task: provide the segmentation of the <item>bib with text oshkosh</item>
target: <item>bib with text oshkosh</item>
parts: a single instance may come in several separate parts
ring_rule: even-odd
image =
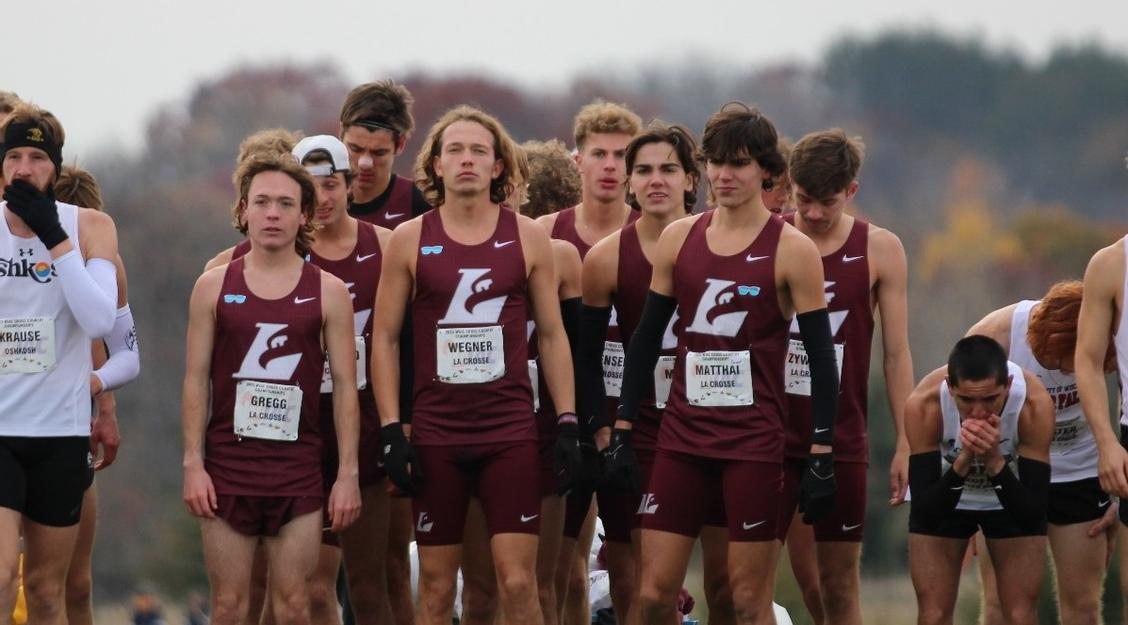
[[[438,381],[451,384],[467,384],[492,382],[501,378],[505,373],[505,358],[503,330],[501,325],[467,328],[441,328],[437,330],[436,340],[437,362],[436,372]]]
[[[363,390],[367,384],[367,364],[365,356],[366,350],[365,340],[363,336],[355,336],[355,342],[356,364],[356,386],[357,390]],[[323,367],[323,372],[320,389],[321,394],[333,393],[333,381],[327,354]]]
[[[56,364],[55,355],[55,341],[54,320],[49,317],[28,317],[22,318],[0,319],[0,374],[19,373],[41,373],[54,368]]]
[[[700,406],[750,406],[754,403],[749,350],[727,351],[712,350],[703,352],[694,352],[690,351],[686,353],[686,398],[691,405]]]
[[[234,417],[234,433],[241,437],[291,442],[298,440],[298,435],[303,393],[297,386],[247,380],[242,380],[237,384]]]
[[[788,394],[804,396],[811,396],[811,380],[808,356],[802,341],[797,339],[789,339],[787,358],[785,362],[785,389]],[[839,379],[841,380],[844,349],[843,344],[835,344],[835,354]]]

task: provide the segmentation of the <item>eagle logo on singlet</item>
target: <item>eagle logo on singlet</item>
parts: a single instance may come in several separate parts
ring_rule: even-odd
[[[699,301],[693,321],[684,329],[689,332],[719,336],[736,337],[748,313],[733,303],[736,295],[735,281],[706,278],[706,288]]]
[[[356,335],[361,336],[372,313],[372,308],[366,308],[368,309],[354,310],[354,330]],[[356,294],[354,291],[355,282],[347,282],[346,285],[349,291],[351,299],[355,304],[356,298]]]
[[[238,371],[233,374],[233,378],[250,378],[268,380],[291,380],[301,359],[301,352],[285,353],[288,337],[284,332],[289,324],[263,323],[256,323],[258,331]]]
[[[838,336],[839,331],[848,315],[849,310],[839,310],[828,312],[832,337]],[[828,308],[836,295],[831,289],[837,283],[834,281],[824,281],[824,288],[825,298]],[[792,318],[789,330],[791,334],[798,335],[800,331],[797,316]]]
[[[486,277],[492,269],[471,268],[473,269],[459,269],[460,279],[444,317],[437,322],[441,324],[464,324],[497,323],[508,295],[491,296],[490,290],[493,285],[493,280]]]

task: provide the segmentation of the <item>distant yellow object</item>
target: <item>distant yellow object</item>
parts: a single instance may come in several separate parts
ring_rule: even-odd
[[[12,625],[25,625],[28,619],[27,608],[22,581],[22,573],[23,557],[21,554],[19,566],[19,576],[20,582],[18,586],[18,593],[14,611],[12,615]]]

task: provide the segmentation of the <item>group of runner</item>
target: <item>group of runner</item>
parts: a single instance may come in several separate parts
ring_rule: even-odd
[[[985,316],[915,388],[908,336],[906,253],[897,235],[849,213],[865,152],[861,140],[836,129],[812,132],[791,145],[755,107],[730,102],[708,118],[700,143],[684,126],[642,120],[623,105],[596,101],[575,116],[573,156],[558,142],[517,144],[493,115],[464,105],[448,111],[427,132],[410,180],[391,173],[414,129],[411,94],[385,80],[354,88],[341,108],[339,136],[263,131],[244,140],[235,164],[233,222],[246,239],[210,260],[191,293],[182,404],[184,504],[200,520],[214,623],[338,623],[337,576],[343,563],[350,617],[363,624],[449,624],[460,587],[462,623],[587,623],[587,559],[598,514],[614,612],[621,623],[680,623],[684,579],[695,541],[701,540],[709,618],[712,623],[772,623],[777,558],[784,544],[810,616],[816,623],[861,624],[859,565],[866,507],[868,383],[873,332],[879,319],[885,392],[898,445],[889,470],[890,506],[910,501],[910,567],[922,623],[951,623],[963,559],[972,537],[981,532],[985,623],[1034,623],[1048,536],[1063,623],[1096,623],[1118,507],[1111,495],[1128,495],[1128,456],[1110,427],[1104,372],[1128,376],[1128,333],[1121,332],[1126,260],[1124,240],[1096,253],[1084,282],[1056,283],[1040,301],[1023,301]],[[62,125],[48,112],[17,100],[3,125],[4,228],[0,237],[0,610],[7,615],[15,603],[22,535],[27,609],[34,623],[88,622],[93,469],[112,463],[118,440],[111,390],[138,375],[137,349],[114,228],[95,197],[62,196],[90,186],[64,182]],[[418,546],[417,603],[407,554],[413,536]],[[692,213],[706,188],[709,210]]]

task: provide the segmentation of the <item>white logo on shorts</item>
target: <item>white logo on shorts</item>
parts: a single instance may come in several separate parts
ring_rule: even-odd
[[[523,514],[519,517],[522,523],[526,523],[535,519],[540,515],[536,514],[529,516]]]
[[[848,525],[844,523],[842,526],[842,531],[845,532],[849,532],[855,529],[856,529],[862,525],[861,523],[854,525]]]
[[[430,532],[434,526],[430,516],[427,512],[420,512],[416,528],[416,532]]]
[[[763,524],[766,523],[766,519],[751,524],[747,522],[742,523],[743,530],[750,530]]]
[[[635,514],[655,514],[658,508],[658,504],[655,501],[655,496],[651,493],[645,493],[642,499],[638,510]]]

